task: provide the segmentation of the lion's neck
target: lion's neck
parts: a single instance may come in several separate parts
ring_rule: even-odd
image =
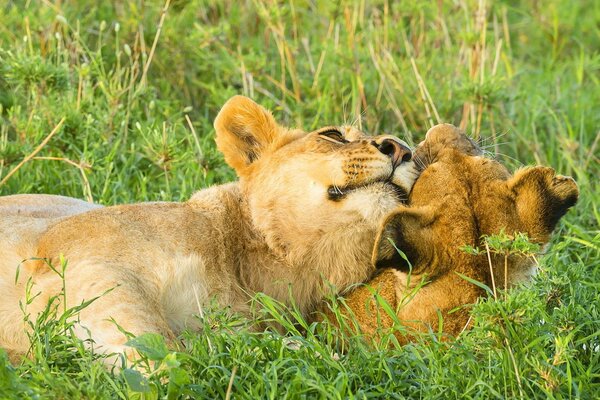
[[[262,292],[278,300],[289,304],[291,299],[305,313],[310,312],[329,290],[332,285],[340,291],[352,284],[364,281],[368,278],[372,271],[370,259],[375,235],[375,226],[363,220],[350,222],[343,225],[338,225],[330,231],[313,231],[305,229],[290,236],[290,226],[271,224],[266,234],[263,226],[259,227],[253,220],[248,202],[238,185],[234,183],[200,191],[190,201],[201,209],[201,204],[219,204],[217,214],[221,216],[221,225],[225,230],[222,235],[227,239],[224,244],[215,243],[215,246],[223,246],[224,259],[228,265],[223,266],[234,276],[240,289],[248,295]]]
[[[278,300],[289,304],[292,299],[302,312],[307,313],[311,312],[320,300],[332,290],[342,290],[353,284],[365,281],[372,274],[371,255],[375,234],[375,226],[361,221],[345,226],[338,226],[334,232],[305,232],[298,234],[295,240],[283,241],[284,236],[271,231],[267,236],[251,222],[250,212],[246,202],[242,200],[240,210],[243,216],[241,220],[250,222],[245,225],[244,255],[240,270],[240,283],[250,293],[262,292]]]

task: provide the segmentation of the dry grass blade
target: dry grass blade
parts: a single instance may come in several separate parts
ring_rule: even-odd
[[[36,156],[36,154],[43,149],[50,140],[59,130],[65,121],[65,117],[63,117],[55,127],[34,150],[34,151],[27,156],[16,166],[0,181],[0,187],[6,183],[10,177],[16,173],[24,164]]]
[[[33,157],[34,160],[41,160],[60,161],[65,162],[79,169],[82,177],[84,188],[84,196],[89,203],[94,203],[94,199],[93,199],[91,187],[88,179],[85,173],[85,166],[81,163],[77,163],[67,158],[61,157]]]
[[[184,116],[192,134],[197,151],[198,155],[198,161],[200,162],[204,159],[204,154],[201,147],[197,132],[196,131],[191,120],[187,114]]]
[[[488,260],[489,267],[490,269],[490,274],[492,283],[493,293],[494,299],[497,300],[497,293],[496,289],[494,273],[493,266],[491,258],[491,252],[488,244],[486,241],[485,246],[486,252]]]
[[[227,390],[226,394],[225,399],[228,400],[231,398],[233,383],[238,367],[237,368],[237,365],[233,367]]]
[[[144,67],[141,79],[141,84],[143,87],[146,83],[147,78],[147,74],[155,52],[156,48],[162,29],[170,3],[170,0],[166,0],[163,8],[161,14],[159,22],[153,43],[148,58]]]
[[[416,63],[413,57],[410,58],[411,63],[417,82],[422,99],[425,106],[430,126],[431,127],[435,125],[435,123],[439,124],[441,121],[441,119],[429,93],[416,65]],[[431,112],[435,115],[436,122],[434,123]]]
[[[598,131],[594,140],[585,158],[583,169],[587,170],[589,164],[592,159],[593,159],[597,162],[599,162],[598,157],[594,156],[597,147],[600,140],[600,131]]]

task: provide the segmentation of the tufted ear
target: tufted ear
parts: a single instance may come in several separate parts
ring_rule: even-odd
[[[386,217],[378,232],[372,257],[372,262],[376,268],[393,268],[407,273],[411,268],[413,272],[417,273],[428,265],[434,254],[432,226],[435,220],[434,210],[430,207],[401,207],[394,211]],[[409,262],[401,256],[398,250],[404,253]]]
[[[247,97],[241,96],[234,96],[224,104],[214,122],[216,133],[216,141],[218,149],[223,153],[226,161],[236,172],[241,177],[248,167],[267,149],[277,140],[280,133],[280,128],[275,121],[271,113]]]

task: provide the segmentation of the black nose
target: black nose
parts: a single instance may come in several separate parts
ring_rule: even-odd
[[[385,139],[380,143],[376,145],[376,146],[380,152],[390,157],[392,160],[394,167],[404,162],[410,161],[412,157],[412,151],[407,147],[403,145],[397,141],[392,139]]]

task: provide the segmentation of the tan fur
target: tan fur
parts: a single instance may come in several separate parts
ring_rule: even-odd
[[[347,296],[345,301],[355,315],[361,331],[370,337],[379,338],[379,334],[394,325],[394,319],[381,308],[374,292],[386,300],[397,313],[397,319],[402,327],[394,332],[402,344],[411,338],[410,331],[440,331],[439,320],[443,318],[443,333],[454,336],[465,328],[470,317],[466,305],[473,303],[484,293],[483,289],[458,276],[460,274],[493,287],[487,255],[469,255],[460,249],[464,244],[482,248],[481,235],[522,232],[527,233],[533,242],[546,244],[557,222],[577,200],[578,188],[573,179],[555,174],[553,169],[545,167],[532,167],[519,170],[513,176],[498,162],[482,157],[479,148],[453,125],[438,125],[429,131],[425,140],[416,149],[417,156],[426,166],[411,192],[408,206],[402,206],[388,216],[376,241],[373,261],[381,272],[365,286],[359,287]],[[534,273],[531,259],[514,255],[509,257],[507,265],[508,273],[505,278],[504,255],[491,255],[495,287],[511,286],[528,278]],[[405,253],[412,266],[412,271],[390,242]],[[325,315],[332,320],[332,314],[329,310]]]
[[[385,136],[369,137],[350,127],[335,128],[345,135],[344,141],[333,140],[321,131],[308,133],[279,127],[269,112],[245,97],[236,96],[225,104],[215,121],[217,146],[241,179],[237,182],[201,190],[185,203],[148,203],[97,208],[72,199],[34,195],[6,197],[0,200],[0,237],[11,237],[0,242],[0,286],[3,294],[0,300],[0,345],[14,352],[25,352],[28,345],[19,303],[24,297],[24,286],[30,277],[34,283],[32,293],[41,293],[26,309],[33,318],[61,288],[61,281],[43,260],[26,262],[15,286],[15,272],[19,261],[33,257],[48,259],[57,267],[62,253],[68,261],[66,272],[67,308],[108,292],[81,312],[78,336],[85,338],[90,334],[98,351],[124,352],[125,336],[115,327],[112,318],[125,330],[137,335],[147,332],[158,332],[173,338],[214,300],[218,306],[241,312],[248,312],[250,296],[261,291],[287,304],[291,296],[302,312],[309,313],[328,289],[327,281],[341,289],[366,279],[372,272],[370,258],[376,232],[385,215],[402,203],[396,188],[401,187],[408,193],[418,173],[411,160],[397,164],[380,149],[384,140],[401,141]],[[332,200],[327,193],[337,187],[343,194]]]

